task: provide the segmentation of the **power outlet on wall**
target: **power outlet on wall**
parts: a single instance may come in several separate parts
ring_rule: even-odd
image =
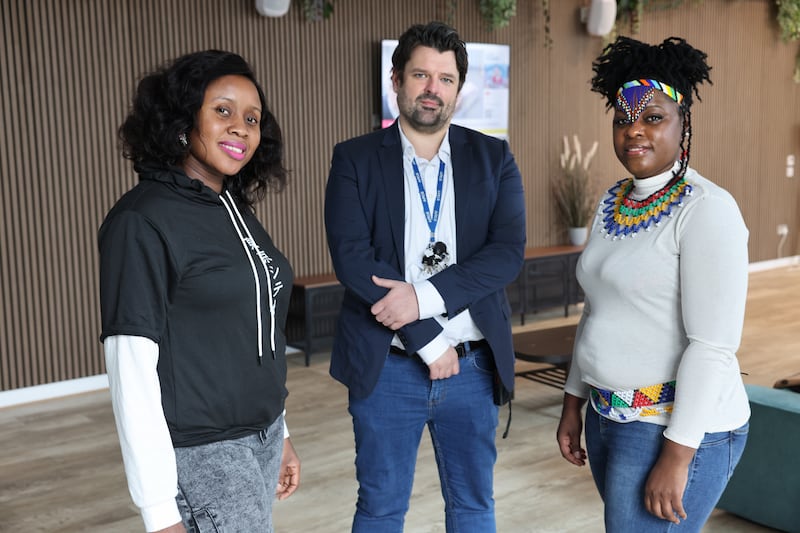
[[[789,230],[788,229],[788,225],[786,224],[779,224],[777,227],[777,235],[782,237],[788,235]]]

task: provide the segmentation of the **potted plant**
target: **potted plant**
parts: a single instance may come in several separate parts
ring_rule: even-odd
[[[595,211],[597,198],[595,185],[590,172],[590,165],[599,145],[596,140],[586,154],[583,154],[580,142],[577,135],[573,135],[573,149],[572,151],[566,135],[563,139],[563,151],[559,159],[560,172],[551,180],[553,195],[561,223],[567,228],[570,236],[570,242],[574,245],[583,245],[587,237],[589,224]]]

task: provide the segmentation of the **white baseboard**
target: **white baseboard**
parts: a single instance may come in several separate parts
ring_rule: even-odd
[[[81,393],[105,389],[109,387],[107,374],[102,374],[94,376],[79,378],[0,392],[0,408],[56,398]],[[285,354],[301,353],[299,349],[287,346]]]
[[[62,381],[0,392],[0,408],[44,400],[109,388],[107,374],[93,376]]]
[[[779,268],[796,266],[800,266],[800,256],[792,256],[788,257],[752,263],[749,264],[749,272],[756,272],[769,270]]]

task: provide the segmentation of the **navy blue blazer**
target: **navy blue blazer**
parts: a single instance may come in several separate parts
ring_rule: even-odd
[[[371,306],[386,294],[388,290],[373,284],[371,275],[404,281],[404,186],[402,146],[397,122],[391,126],[335,145],[326,191],[325,220],[328,243],[336,276],[346,289],[331,356],[330,374],[347,386],[354,397],[363,398],[371,393],[383,367],[394,332],[377,321],[370,311]],[[508,390],[514,390],[514,355],[511,335],[510,310],[505,291],[521,270],[526,242],[524,196],[520,173],[506,142],[453,124],[449,133],[454,183],[458,262],[429,278],[444,300],[448,317],[467,309],[490,345],[500,377]],[[418,351],[441,332],[442,327],[434,318],[416,320],[396,332],[409,354]]]

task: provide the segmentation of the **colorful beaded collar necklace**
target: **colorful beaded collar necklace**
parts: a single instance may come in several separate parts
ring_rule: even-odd
[[[692,195],[692,186],[685,181],[685,166],[666,185],[643,200],[634,200],[628,197],[634,186],[634,178],[627,178],[619,181],[607,191],[608,196],[603,202],[602,212],[604,217],[601,231],[605,238],[622,239],[628,236],[635,237],[640,230],[650,231],[655,224],[656,228],[665,216],[671,218],[674,210],[684,205],[685,198]]]

